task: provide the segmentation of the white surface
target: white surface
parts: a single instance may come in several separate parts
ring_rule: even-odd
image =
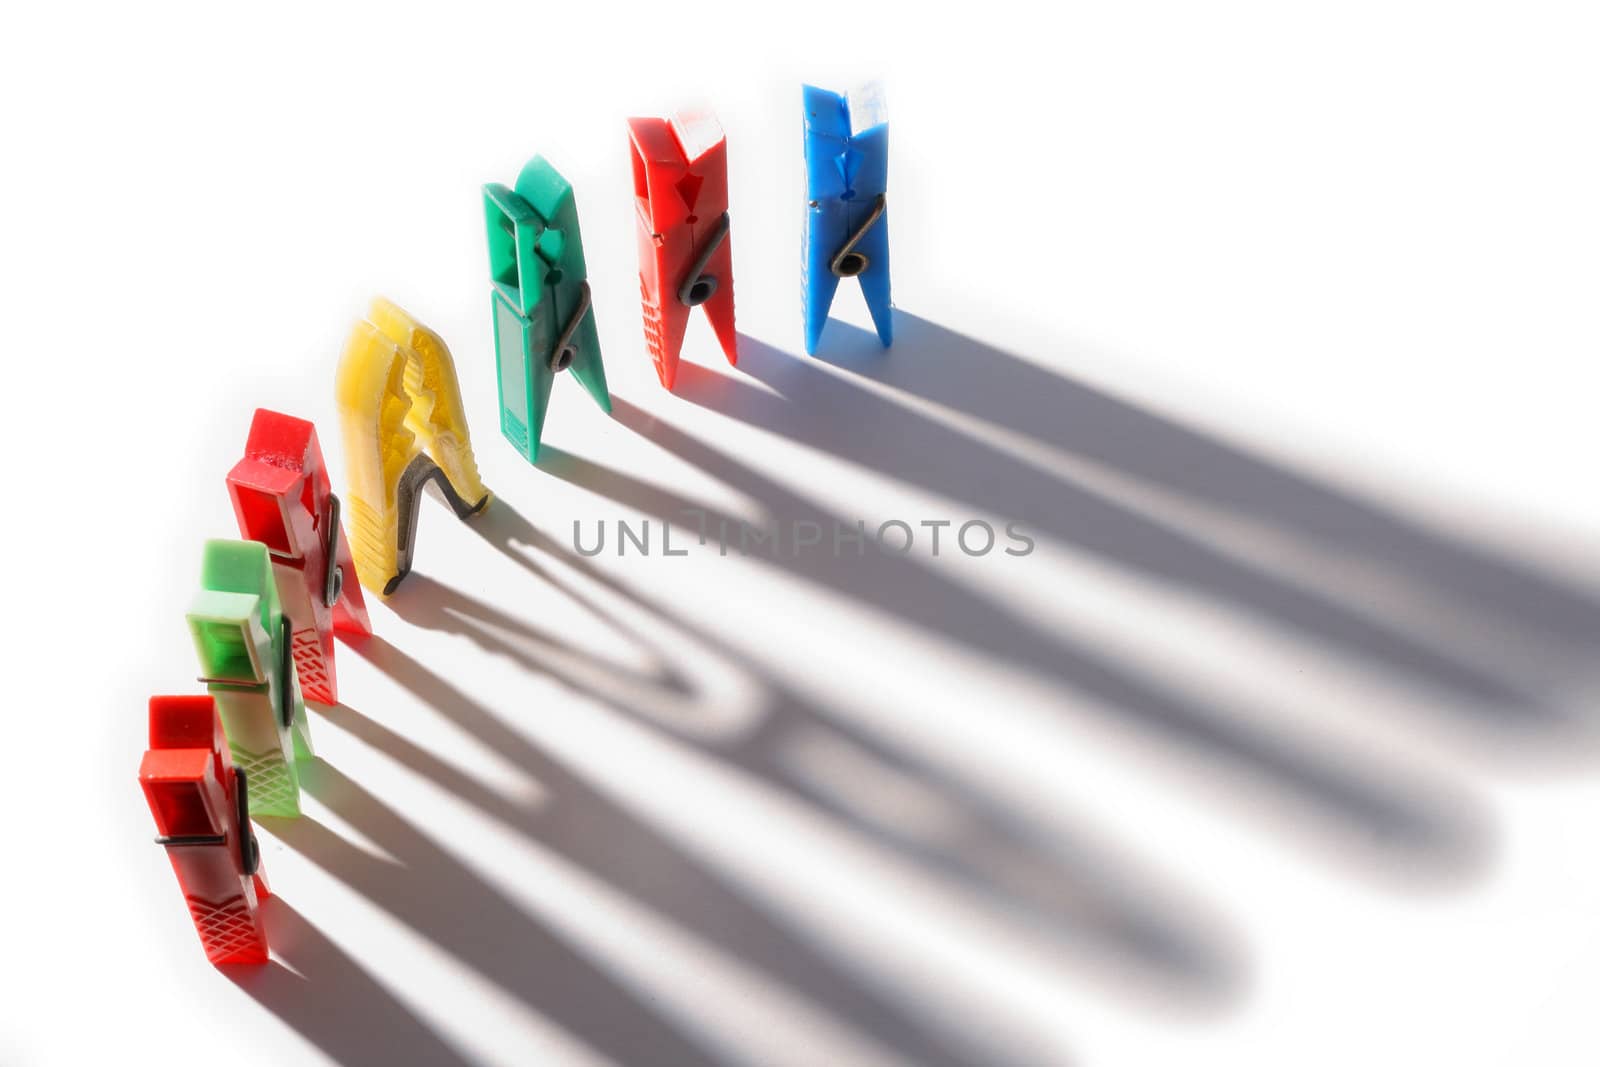
[[[312,1062],[632,1063],[1593,1064],[1600,970],[1600,770],[1588,728],[1600,689],[1600,498],[1595,491],[1600,215],[1595,12],[1583,4],[1067,5],[1052,18],[994,3],[902,17],[841,7],[700,4],[632,16],[597,5],[452,5],[425,22],[390,7],[10,9],[4,17],[3,271],[11,444],[8,812],[14,818],[0,922],[0,1062]],[[306,819],[263,832],[280,964],[232,979],[204,962],[135,786],[147,694],[195,689],[181,613],[196,581],[200,540],[234,532],[223,483],[257,404],[312,417],[343,482],[330,378],[347,324],[381,291],[440,331],[455,349],[493,509],[471,525],[425,503],[417,574],[376,620],[378,640],[337,654],[345,706],[313,716],[321,758]],[[558,381],[541,470],[527,467],[495,433],[494,376],[478,185],[510,179],[541,151],[575,183],[617,419],[604,418],[573,381]],[[730,371],[696,315],[676,396],[661,391],[641,344],[624,116],[713,105],[729,134],[742,367]],[[891,204],[899,343],[879,353],[854,286],[842,286],[822,360],[799,358],[800,79],[842,88],[880,75],[893,104]],[[827,554],[575,559],[570,524],[670,515],[682,507],[781,521],[1021,519],[1038,535],[1034,554],[838,561]]]

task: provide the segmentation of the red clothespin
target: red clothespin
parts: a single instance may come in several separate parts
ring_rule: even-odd
[[[731,247],[729,230],[726,140],[718,120],[711,114],[679,114],[672,119],[634,118],[628,120],[638,223],[641,289],[646,340],[663,386],[673,388],[690,308],[703,305],[729,363],[737,363]]]
[[[212,696],[153,696],[149,703],[149,746],[140,765],[139,779],[167,853],[208,958],[213,963],[267,963],[269,950],[258,906],[269,894],[257,842],[249,821],[245,774],[234,767]]]
[[[314,426],[311,422],[263,409],[256,410],[242,460],[228,473],[227,480],[242,539],[265,543],[271,555],[277,588],[285,615],[293,621],[292,650],[302,690],[307,698],[326,704],[338,703],[332,633],[368,635],[371,627],[347,538],[340,523],[340,500],[333,492]]]

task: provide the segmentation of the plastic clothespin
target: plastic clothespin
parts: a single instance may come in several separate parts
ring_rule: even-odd
[[[201,666],[201,681],[206,684],[223,722],[232,761],[251,778],[249,815],[296,816],[300,815],[298,760],[312,755],[308,724],[291,651],[294,623],[282,612],[267,548],[262,543],[212,539],[204,545],[201,589],[186,616]]]
[[[521,171],[513,189],[497,183],[484,186],[485,218],[493,291],[494,334],[498,367],[502,433],[527,460],[536,461],[554,376],[567,368],[607,413],[611,408],[588,281],[575,200],[570,184],[543,157],[535,157]]]
[[[258,844],[249,821],[247,775],[233,765],[213,698],[202,696],[153,696],[149,702],[149,746],[140,765],[139,780],[159,832],[156,842],[164,846],[208,959],[214,964],[268,962],[268,944],[258,905],[270,895]]]
[[[804,140],[808,200],[804,240],[802,304],[807,354],[815,353],[840,278],[857,277],[881,342],[886,347],[892,343],[892,331],[886,198],[888,131],[886,110],[881,87],[875,83],[843,95],[804,85]]]
[[[737,336],[735,327],[726,140],[718,119],[712,114],[678,114],[671,121],[661,118],[629,118],[645,338],[662,384],[672,390],[691,307],[703,306],[730,365],[737,363]]]
[[[382,297],[373,300],[366,319],[354,325],[338,367],[336,386],[350,484],[349,501],[356,573],[362,586],[381,595],[391,595],[412,568],[419,498],[429,480],[436,483],[458,518],[465,519],[486,507],[490,494],[479,478],[454,363],[443,339]]]
[[[264,543],[269,551],[279,599],[295,627],[291,636],[296,672],[306,698],[328,704],[338,703],[333,633],[370,635],[371,625],[340,516],[340,500],[333,492],[313,423],[265,409],[256,410],[251,426],[244,457],[228,473],[227,482],[242,539]]]

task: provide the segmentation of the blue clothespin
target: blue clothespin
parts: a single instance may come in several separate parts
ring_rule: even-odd
[[[808,200],[803,258],[804,270],[802,299],[807,354],[815,353],[840,278],[857,277],[882,344],[887,347],[892,341],[886,198],[888,129],[882,89],[875,83],[844,96],[811,86],[803,86]]]

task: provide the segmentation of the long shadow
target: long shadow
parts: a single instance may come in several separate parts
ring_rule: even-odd
[[[755,726],[732,739],[709,744],[697,730],[674,735],[711,748],[722,758],[821,811],[869,841],[919,865],[923,870],[1045,933],[1078,963],[1094,967],[1099,977],[1122,981],[1136,996],[1182,1006],[1213,1007],[1231,1000],[1242,981],[1242,962],[1230,936],[1217,930],[1148,872],[1138,871],[1096,841],[1052,830],[1052,840],[958,782],[854,730],[747,661],[741,666],[758,682],[761,707]],[[566,662],[541,654],[541,633],[470,596],[416,575],[409,592],[390,602],[397,612],[415,624],[468,637],[490,653],[505,656],[530,671],[547,674],[654,727],[673,730],[674,722],[643,712],[659,694],[626,684],[597,687],[591,677],[576,678],[565,671]],[[682,617],[626,589],[528,524],[502,498],[473,526],[510,557],[570,593],[572,588],[512,546],[536,546],[654,615],[681,645],[686,639],[723,658],[734,654]],[[856,774],[907,784],[937,812],[935,829],[906,827],[795,771],[795,760],[804,742],[825,743],[831,757],[847,756]],[[499,722],[477,708],[458,722],[504,753],[514,743]],[[418,665],[391,662],[397,653],[388,648],[373,661],[398,677],[428,673]],[[416,688],[425,699],[444,696],[435,677]],[[450,697],[451,717],[458,715],[462,697]],[[668,909],[677,919],[691,925],[695,916]],[[720,939],[726,933],[713,927],[700,932]]]
[[[1408,879],[1456,878],[1481,866],[1488,841],[1474,806],[1455,791],[1366,757],[1357,765],[1263,721],[1244,722],[1206,703],[1125,668],[1071,637],[1044,631],[1037,624],[912,557],[879,552],[794,552],[766,544],[749,553],[846,597],[1092,697],[1094,702],[1073,701],[1074,708],[1104,707],[1168,740],[1183,757],[1201,759],[1266,787],[1268,803],[1251,805],[1251,812],[1286,816],[1292,812],[1310,815],[1316,830],[1333,832],[1341,853],[1360,855],[1384,873]],[[845,517],[622,399],[614,397],[614,417],[661,447],[759,503],[765,516],[782,524],[813,522],[828,530]],[[680,524],[694,511],[709,525],[725,521],[735,527],[738,518],[622,472],[551,449],[540,469],[666,521]]]
[[[221,968],[243,991],[318,1047],[330,1060],[352,1067],[383,1063],[425,1063],[442,1067],[467,1067],[474,1061],[443,1038],[281,898],[272,897],[262,905],[275,960],[263,967]]]
[[[1591,664],[1600,638],[1600,592],[1550,574],[1534,564],[1498,554],[1240,447],[909,313],[897,311],[897,347],[885,357],[873,334],[845,326],[845,344],[830,347],[821,358],[848,372],[1024,434],[1050,446],[1325,545],[1346,556],[1381,562],[1396,574],[1429,583],[1514,626],[1538,631],[1542,637],[1568,644]]]
[[[689,363],[682,368],[676,392],[683,399],[991,513],[1015,519],[1045,535],[1105,559],[1121,567],[1250,610],[1275,625],[1288,627],[1414,682],[1428,685],[1448,698],[1450,707],[1486,726],[1543,733],[1564,732],[1569,721],[1523,678],[1490,668],[1481,657],[1462,654],[1399,623],[1305,585],[1289,581],[1055,471],[1020,459],[1006,450],[867,389],[851,378],[741,335],[739,369],[776,392]],[[994,359],[994,350],[975,349],[964,354],[967,364]],[[896,347],[896,360],[908,361],[916,357]]]
[[[319,758],[302,767],[302,785],[323,804],[397,859],[397,863],[371,854],[309,817],[273,822],[273,833],[284,843],[468,965],[540,1015],[549,1018],[597,1052],[617,1062],[720,1063],[713,1049],[680,1031],[671,1021],[581,955],[502,893],[478,877],[381,800]],[[398,1062],[419,1062],[406,1056]]]
[[[617,889],[740,960],[767,973],[820,1008],[914,1061],[939,1067],[968,1067],[979,1062],[828,961],[809,941],[786,930],[722,878],[553,759],[462,690],[379,636],[350,646],[434,710],[533,776],[550,798],[535,811],[519,806],[369,717],[342,705],[328,714],[338,726],[540,844],[553,849]],[[502,653],[508,649],[477,627],[459,627],[449,620],[460,603],[446,588],[415,572],[391,606],[408,605],[407,617],[420,614],[419,602],[439,602],[419,625],[449,626]],[[662,1050],[623,1058],[620,1062],[681,1062]],[[452,909],[469,902],[444,894]],[[608,1012],[605,1002],[597,1001],[591,1011]],[[495,615],[494,625],[505,625],[506,617]],[[548,1004],[540,1009],[560,1020]],[[498,498],[490,511],[505,507]]]

